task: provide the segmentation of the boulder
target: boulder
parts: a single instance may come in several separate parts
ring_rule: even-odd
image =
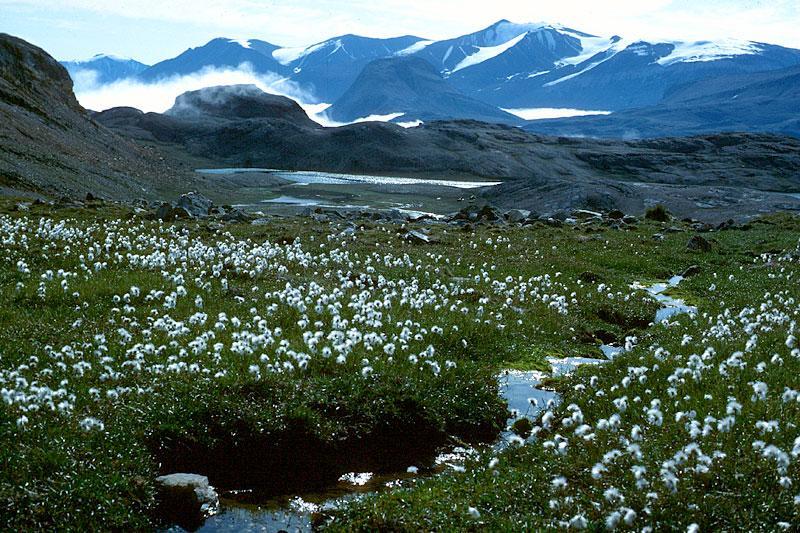
[[[414,230],[410,230],[400,236],[406,241],[415,244],[427,244],[431,243],[431,238],[419,231]]]
[[[196,192],[192,192],[181,195],[177,203],[177,207],[182,208],[188,212],[193,218],[200,218],[207,217],[211,212],[214,205],[212,201],[203,195]]]
[[[530,212],[528,211],[517,209],[513,209],[505,212],[505,217],[508,222],[513,224],[520,223],[524,223],[528,218],[530,216]]]
[[[710,252],[712,249],[712,244],[708,240],[703,237],[699,235],[694,235],[687,244],[687,249],[691,251]]]
[[[220,218],[222,221],[229,222],[248,222],[251,220],[251,216],[241,210],[236,208],[232,208],[224,213]]]
[[[157,207],[155,211],[155,218],[166,221],[175,219],[173,212],[175,207],[170,203],[164,202]]]
[[[190,212],[182,207],[177,207],[169,203],[164,202],[155,209],[154,218],[164,221],[173,221],[177,219],[185,220],[193,218]]]
[[[616,209],[609,211],[608,216],[609,218],[615,220],[622,220],[626,217],[625,216],[623,212],[617,209]]]
[[[160,516],[169,523],[177,525],[189,530],[194,530],[200,527],[206,518],[216,513],[219,507],[219,496],[210,484],[207,477],[194,474],[176,473],[156,478],[158,510]]]
[[[582,209],[577,209],[572,212],[571,217],[577,220],[581,220],[602,219],[602,214],[598,212]]]
[[[498,209],[494,207],[487,204],[480,209],[477,214],[479,220],[492,221],[496,221],[500,219],[500,214]]]

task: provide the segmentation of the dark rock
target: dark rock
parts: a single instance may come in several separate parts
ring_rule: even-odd
[[[590,283],[597,283],[602,278],[597,274],[591,271],[587,271],[579,274],[579,279],[585,282]]]
[[[625,216],[623,212],[617,209],[613,209],[615,210],[611,210],[608,214],[608,217],[614,220],[624,220]]]
[[[688,278],[696,275],[700,273],[701,272],[701,268],[697,265],[692,265],[683,271],[681,275],[684,278]]]
[[[220,218],[222,221],[229,222],[249,222],[252,217],[246,213],[239,209],[233,208],[224,213]]]
[[[172,204],[164,202],[156,208],[154,215],[158,219],[166,221],[167,220],[173,220],[175,217],[173,213],[174,207]]]
[[[703,237],[699,235],[694,235],[687,244],[687,249],[691,251],[710,252],[712,249],[712,244],[708,240]]]
[[[696,232],[706,233],[714,230],[714,226],[710,224],[701,222],[696,222],[691,225],[692,229]]]
[[[528,218],[531,212],[518,209],[513,209],[505,212],[505,217],[508,222],[513,224],[516,223],[524,223]]]
[[[490,221],[495,221],[500,220],[500,213],[498,209],[494,207],[487,204],[482,207],[477,213],[479,220]]]
[[[659,204],[655,206],[647,209],[645,213],[645,219],[661,222],[668,222],[673,218],[665,206]]]
[[[639,221],[637,217],[631,215],[627,215],[622,218],[623,222],[630,225],[637,224]]]
[[[725,230],[731,229],[735,228],[736,225],[733,219],[727,219],[729,220],[723,222],[718,225],[716,229],[720,231]]]

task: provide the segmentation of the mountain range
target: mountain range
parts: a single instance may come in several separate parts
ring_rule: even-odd
[[[225,203],[234,203],[243,189],[259,188],[260,178],[249,174],[212,176],[191,171],[200,167],[253,167],[423,177],[490,177],[503,183],[483,191],[484,201],[546,214],[577,208],[639,212],[659,201],[669,206],[678,215],[720,220],[782,209],[800,210],[800,139],[785,136],[740,134],[713,135],[634,142],[542,136],[514,126],[466,120],[427,122],[411,129],[379,121],[324,128],[291,99],[266,93],[252,85],[212,87],[181,94],[167,113],[147,113],[131,108],[115,108],[99,112],[87,111],[77,102],[67,70],[44,51],[20,39],[0,33],[0,194],[83,197],[88,193],[117,199],[164,198],[190,190],[202,191]],[[442,81],[440,73],[424,69],[433,88]],[[424,59],[404,57],[409,68],[416,70]]]
[[[152,83],[212,68],[238,68],[245,64],[255,74],[270,75],[297,85],[311,103],[332,104],[327,117],[344,123],[367,117],[403,122],[440,118],[485,120],[526,125],[524,109],[561,108],[615,112],[610,117],[530,124],[531,129],[608,136],[625,136],[628,121],[657,122],[679,109],[680,119],[668,120],[662,128],[639,127],[640,136],[722,131],[732,127],[746,131],[775,131],[800,134],[785,112],[793,104],[778,88],[800,63],[800,50],[763,43],[736,40],[647,42],[618,36],[600,37],[558,25],[520,24],[502,20],[480,31],[449,40],[433,41],[413,36],[384,39],[345,35],[306,47],[288,48],[257,39],[244,40],[219,38],[151,66],[103,56],[84,62],[64,63],[72,74],[96,69],[99,84],[126,78]],[[740,85],[753,81],[763,84],[778,102],[770,106],[766,120],[750,121],[750,109],[739,111],[737,102],[714,102],[711,92],[728,84],[729,79]],[[724,117],[716,121],[715,114],[725,103]],[[745,116],[737,121],[727,116],[738,114]]]

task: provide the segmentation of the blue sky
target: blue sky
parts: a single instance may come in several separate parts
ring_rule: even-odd
[[[800,48],[800,0],[404,0],[0,0],[0,31],[17,35],[44,48],[58,59],[83,59],[98,53],[110,53],[152,63],[174,56],[189,47],[201,45],[214,37],[257,38],[286,46],[300,46],[314,43],[336,35],[351,33],[382,37],[407,34],[433,39],[450,37],[474,31],[502,18],[520,22],[543,22],[559,23],[592,33],[603,35],[619,34],[629,38],[698,40],[727,37],[762,41]]]

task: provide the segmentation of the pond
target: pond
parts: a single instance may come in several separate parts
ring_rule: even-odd
[[[332,184],[336,185],[359,184],[386,185],[429,185],[443,187],[451,187],[461,189],[475,189],[499,185],[502,182],[492,181],[473,181],[400,177],[361,175],[343,174],[312,171],[287,171],[259,168],[221,168],[219,169],[197,169],[196,172],[204,174],[218,175],[252,173],[265,173],[298,184]]]
[[[379,475],[355,472],[342,476],[336,485],[323,492],[295,495],[259,501],[258,494],[253,491],[238,491],[223,495],[221,512],[209,518],[199,531],[210,532],[233,531],[279,531],[300,532],[311,531],[314,515],[334,508],[351,499],[367,494],[391,489],[400,485],[403,481],[417,477],[436,475],[461,464],[467,455],[478,453],[478,450],[455,447],[441,453],[431,465],[410,465],[407,471]],[[578,366],[602,364],[624,352],[626,348],[603,344],[600,348],[608,359],[604,360],[580,357],[548,358],[552,373],[507,370],[498,375],[501,396],[506,400],[509,411],[515,411],[521,416],[536,420],[539,411],[559,402],[561,398],[557,392],[540,388],[541,381],[549,375],[558,376],[571,374]],[[676,276],[667,281],[648,285],[636,284],[632,286],[650,293],[661,305],[655,318],[656,325],[680,314],[696,314],[698,309],[664,293],[682,282],[684,277]],[[501,433],[492,447],[496,450],[505,449],[513,432],[506,430]],[[515,421],[513,417],[507,421],[509,427]],[[176,528],[170,531],[181,531]]]

